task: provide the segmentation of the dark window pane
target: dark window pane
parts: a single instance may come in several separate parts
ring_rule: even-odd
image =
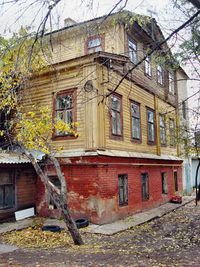
[[[178,191],[178,178],[176,170],[174,173],[174,183],[175,191]]]
[[[148,175],[147,173],[143,173],[141,176],[142,180],[142,199],[145,200],[149,199],[149,188]]]
[[[127,174],[122,174],[124,175],[118,175],[118,184],[119,200],[119,204],[120,206],[127,205],[128,203],[128,178]]]

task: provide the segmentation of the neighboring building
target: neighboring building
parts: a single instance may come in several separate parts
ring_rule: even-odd
[[[180,130],[180,134],[181,134],[183,138],[184,133],[187,140],[190,124],[189,126],[189,115],[188,109],[189,111],[188,103],[187,98],[188,100],[187,87],[187,81],[188,77],[186,73],[180,68],[177,72],[177,80],[178,100],[179,104],[178,108],[179,112]],[[185,154],[184,143],[185,142],[181,141],[180,148],[180,152],[181,156],[183,159],[183,189],[186,194],[191,194],[193,189],[192,174],[191,159],[189,155],[187,157]],[[189,147],[189,142],[188,145]]]
[[[14,213],[15,211],[31,207],[35,207],[36,197],[36,184],[37,178],[35,173],[29,161],[25,158],[15,153],[10,153],[0,152],[0,222],[14,217]]]
[[[65,132],[53,132],[51,141],[57,152],[56,156],[59,158],[62,170],[66,178],[68,189],[68,202],[74,217],[86,216],[94,223],[100,224],[110,222],[142,210],[154,207],[169,201],[172,195],[182,192],[182,159],[178,157],[179,149],[176,139],[176,125],[179,123],[177,109],[178,98],[177,94],[176,71],[169,70],[160,65],[156,65],[149,56],[120,83],[121,80],[125,73],[145,55],[148,48],[153,46],[163,39],[161,32],[155,22],[147,27],[143,28],[137,23],[130,23],[130,12],[123,12],[106,17],[102,17],[83,23],[75,24],[70,20],[71,25],[45,36],[51,38],[52,58],[53,66],[48,70],[35,76],[31,81],[30,86],[25,92],[25,104],[28,108],[33,104],[44,106],[48,105],[54,119],[58,118],[68,123],[78,122],[79,124],[76,128],[79,136],[75,137]],[[52,204],[50,199],[46,198],[43,184],[38,180],[37,210],[40,215],[51,216],[59,216],[59,213]],[[45,170],[53,183],[58,184],[55,171],[49,166]],[[169,50],[165,44],[162,51]],[[120,84],[115,92],[111,91]],[[154,33],[150,32],[153,27]]]

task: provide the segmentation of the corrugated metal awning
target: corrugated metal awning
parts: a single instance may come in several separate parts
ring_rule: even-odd
[[[0,164],[17,164],[30,163],[29,159],[27,157],[22,155],[18,153],[10,152],[0,152]]]

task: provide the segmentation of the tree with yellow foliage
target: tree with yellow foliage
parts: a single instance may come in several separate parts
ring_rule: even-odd
[[[49,141],[53,130],[62,132],[66,131],[73,135],[77,135],[75,129],[76,123],[70,125],[65,123],[61,120],[52,121],[52,117],[48,108],[37,109],[33,105],[31,110],[25,113],[23,105],[23,90],[26,86],[27,82],[33,73],[42,71],[46,67],[44,59],[42,55],[42,50],[38,40],[34,39],[27,28],[22,28],[19,33],[13,35],[13,37],[7,40],[1,37],[0,38],[0,111],[3,123],[0,126],[0,137],[1,147],[12,149],[16,147],[20,148],[20,151],[28,157],[32,164],[37,174],[44,184],[47,191],[57,208],[61,209],[66,225],[72,237],[75,244],[79,245],[84,244],[75,223],[70,214],[67,202],[67,187],[65,178],[61,170],[59,162],[54,156],[54,152]],[[55,169],[62,188],[60,190],[50,182],[47,175],[40,166],[32,152],[34,150],[45,153],[45,159],[51,162]]]

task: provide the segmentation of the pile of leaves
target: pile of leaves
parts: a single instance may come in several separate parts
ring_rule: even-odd
[[[2,235],[1,240],[2,241],[19,247],[28,248],[41,248],[45,249],[61,247],[71,246],[71,239],[69,235],[66,231],[61,231],[59,234],[58,232],[54,233],[49,231],[42,231],[41,228],[33,228],[31,227],[26,229],[18,231],[13,231]]]

